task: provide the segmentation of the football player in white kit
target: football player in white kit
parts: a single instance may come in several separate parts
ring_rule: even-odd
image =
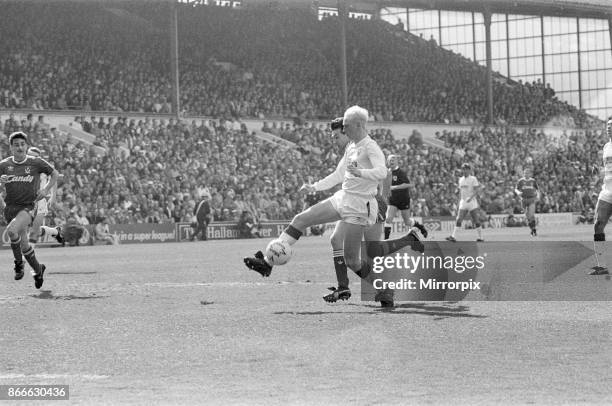
[[[472,175],[472,171],[471,166],[467,163],[462,164],[463,175],[459,180],[460,197],[459,210],[454,228],[451,236],[447,237],[446,240],[454,242],[456,241],[456,233],[459,227],[461,227],[463,221],[467,214],[471,216],[473,225],[476,229],[478,234],[477,242],[483,242],[484,240],[482,236],[482,228],[480,224],[479,213],[479,204],[477,198],[479,190],[481,186],[476,177]]]
[[[57,187],[55,186],[52,190],[51,195],[47,197],[37,201],[35,211],[36,215],[30,228],[29,238],[29,242],[33,244],[38,242],[39,238],[47,234],[55,238],[60,244],[64,245],[65,243],[62,233],[61,227],[50,227],[42,225],[45,216],[47,216],[49,207],[54,200]],[[41,153],[39,149],[35,147],[29,147],[27,154],[36,157],[41,157]],[[47,183],[47,177],[45,174],[41,174],[40,185],[40,189],[43,190]]]
[[[337,279],[338,287],[327,288],[333,292],[323,297],[326,302],[333,303],[339,300],[348,300],[351,296],[351,292],[349,288],[349,281],[347,273],[347,268],[344,257],[344,236],[339,227],[342,222],[338,222],[330,238],[332,249],[333,261]],[[376,223],[367,228],[364,233],[364,240],[367,242],[380,241],[382,236],[384,222],[387,209],[387,201],[390,194],[390,188],[392,183],[391,172],[388,172],[387,177],[379,183],[379,192],[376,196],[378,207],[378,214]],[[340,150],[344,150],[350,140],[344,132],[343,124],[343,118],[340,117],[333,120],[330,124],[333,139]],[[380,290],[375,297],[375,301],[379,301],[383,307],[393,307],[393,292],[390,290]],[[412,249],[423,252],[424,248],[415,232],[412,229],[403,240],[411,240],[415,243],[410,244]],[[396,241],[390,241],[390,245]]]
[[[360,277],[365,279],[371,276],[371,264],[361,258],[361,243],[366,228],[376,223],[378,212],[378,205],[376,197],[379,182],[387,177],[387,171],[384,154],[377,143],[368,136],[366,125],[368,118],[368,110],[358,106],[353,106],[347,109],[343,117],[344,132],[350,141],[335,171],[323,179],[311,184],[304,184],[301,190],[308,192],[327,190],[341,183],[343,187],[331,197],[318,203],[295,216],[290,224],[283,232],[279,238],[293,246],[308,227],[318,224],[340,221],[336,228],[337,233],[344,236],[344,260],[347,266]],[[259,250],[254,257],[244,257],[245,265],[265,277],[270,275],[272,268],[271,261]]]
[[[607,275],[609,272],[603,255],[605,251],[605,236],[604,229],[609,220],[612,215],[612,116],[607,120],[606,132],[609,139],[603,148],[604,177],[601,191],[599,194],[596,209],[594,228],[594,247],[596,263],[589,275]]]

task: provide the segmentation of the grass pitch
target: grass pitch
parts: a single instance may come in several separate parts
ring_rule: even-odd
[[[488,301],[400,303],[394,311],[384,313],[375,303],[359,301],[359,283],[352,277],[354,297],[349,301],[327,305],[321,298],[335,281],[327,236],[301,239],[289,265],[275,268],[270,278],[263,278],[243,266],[242,257],[264,247],[267,240],[245,240],[44,249],[38,250],[38,256],[48,267],[43,289],[35,290],[31,276],[13,282],[11,251],[0,252],[4,269],[0,282],[0,385],[70,384],[70,401],[61,404],[259,404],[263,405],[312,404],[406,405],[439,404],[612,404],[612,393],[607,379],[612,364],[611,337],[612,306],[610,302],[496,302]],[[539,240],[590,240],[592,228],[578,227],[564,230],[541,230]],[[529,240],[526,229],[487,231],[486,240]],[[559,281],[587,290],[593,282],[579,270],[572,270],[573,276]],[[610,281],[600,276],[595,282],[610,289]],[[475,234],[465,230],[457,238],[470,240]]]

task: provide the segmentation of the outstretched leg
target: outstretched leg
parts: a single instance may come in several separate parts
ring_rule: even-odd
[[[458,230],[462,225],[462,222],[468,213],[468,210],[459,210],[459,212],[456,219],[456,223],[450,236],[446,238],[446,240],[454,242],[456,241],[456,234]]]
[[[480,223],[480,214],[479,209],[475,209],[469,212],[472,220],[472,223],[477,232],[477,242],[483,242],[484,240],[483,238],[482,227]]]
[[[290,224],[281,234],[279,238],[293,246],[309,226],[332,222],[340,220],[340,216],[329,199],[320,202],[295,216]],[[272,269],[272,265],[270,259],[265,257],[263,251],[259,251],[252,257],[248,257],[244,258],[244,262],[247,267],[259,273],[265,277],[270,276]]]

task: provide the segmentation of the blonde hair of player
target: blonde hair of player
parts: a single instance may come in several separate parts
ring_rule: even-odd
[[[355,124],[361,130],[365,133],[367,120],[368,122],[369,114],[366,109],[356,105],[355,105],[348,108],[345,112],[343,117],[343,121],[345,128],[348,124],[352,125]]]

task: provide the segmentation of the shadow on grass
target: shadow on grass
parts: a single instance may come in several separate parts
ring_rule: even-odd
[[[37,295],[31,295],[29,296],[38,299],[62,300],[80,300],[99,299],[103,299],[109,296],[97,296],[96,294],[92,294],[88,296],[64,295],[53,295],[52,291],[48,290],[43,290]]]
[[[273,314],[281,315],[285,314],[290,315],[294,315],[317,316],[327,314],[375,314],[379,313],[398,314],[414,314],[434,317],[435,320],[451,317],[478,318],[487,318],[488,316],[469,313],[469,307],[464,305],[448,304],[409,303],[401,303],[392,308],[381,308],[379,304],[357,303],[349,303],[344,306],[350,306],[362,308],[368,308],[372,311],[343,311],[343,304],[336,305],[335,311],[306,311],[302,312],[284,311],[274,312]]]
[[[47,272],[44,274],[49,275],[85,275],[96,274],[99,272],[95,271],[77,271],[73,272]]]

